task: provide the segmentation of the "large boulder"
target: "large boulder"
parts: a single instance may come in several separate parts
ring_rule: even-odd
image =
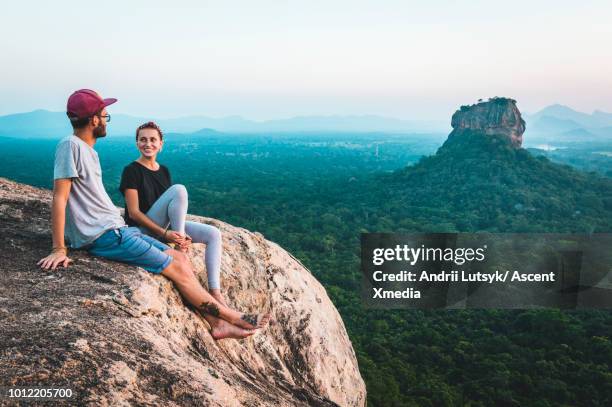
[[[71,252],[74,263],[68,268],[50,272],[40,271],[35,262],[47,254],[51,245],[49,225],[51,192],[16,183],[0,178],[0,233],[3,238],[0,253],[0,386],[38,386],[69,387],[75,392],[70,404],[113,405],[139,405],[282,406],[319,405],[364,406],[367,392],[358,369],[355,354],[340,316],[321,285],[301,263],[279,246],[258,234],[212,219],[192,216],[188,219],[217,226],[223,234],[222,283],[229,304],[239,310],[254,311],[272,308],[274,323],[254,336],[243,340],[212,340],[206,322],[186,304],[168,279],[134,267],[93,257],[82,251]],[[202,259],[203,247],[195,244],[191,256],[200,280],[206,284],[206,271]]]
[[[452,115],[451,124],[453,130],[449,137],[459,136],[467,130],[472,131],[480,131],[487,135],[501,135],[507,137],[515,148],[520,148],[522,144],[522,137],[526,127],[523,119],[514,99],[493,97],[487,101],[468,106],[463,106]]]

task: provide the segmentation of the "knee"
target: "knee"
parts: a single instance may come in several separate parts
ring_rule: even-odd
[[[183,253],[177,250],[172,250],[171,256],[172,254],[173,259],[180,263],[182,265],[189,262],[188,257]]]
[[[194,278],[194,274],[192,270],[191,265],[187,257],[183,253],[176,251],[172,250],[170,254],[173,258],[168,275],[170,279],[177,283],[187,284],[191,282]]]
[[[184,201],[186,202],[188,198],[188,195],[187,190],[184,185],[180,184],[175,184],[170,187],[174,193],[175,199],[179,199]]]
[[[222,246],[222,235],[220,230],[216,227],[211,225],[205,224],[201,224],[201,233],[199,239],[199,243],[204,243],[208,245],[217,245]]]
[[[213,227],[212,231],[211,229],[211,240],[221,242],[222,240],[222,234],[220,230],[216,227]]]
[[[191,268],[185,262],[178,260],[174,260],[177,261],[176,266],[176,277],[175,282],[184,284],[185,285],[191,285],[194,281],[194,274]]]

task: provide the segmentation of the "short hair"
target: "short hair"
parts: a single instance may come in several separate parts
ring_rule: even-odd
[[[158,134],[159,134],[160,140],[163,140],[163,133],[161,129],[155,122],[151,121],[150,121],[140,125],[136,130],[136,140],[138,140],[139,132],[140,130],[147,129],[153,129],[157,130]]]
[[[103,109],[104,108],[100,109],[95,113],[91,116],[82,118],[73,115],[69,112],[66,113],[73,128],[73,130],[85,128],[89,123],[90,119],[95,116],[100,115]]]

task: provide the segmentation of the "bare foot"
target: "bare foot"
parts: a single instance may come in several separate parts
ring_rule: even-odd
[[[231,338],[234,339],[242,339],[252,335],[257,331],[254,330],[244,329],[237,326],[233,325],[226,321],[218,319],[214,325],[211,325],[211,336],[216,340]]]
[[[269,322],[271,318],[271,313],[270,311],[265,314],[241,314],[240,319],[232,321],[233,324],[240,327],[248,330],[264,328]]]
[[[222,319],[238,327],[248,330],[263,328],[268,324],[271,318],[271,311],[269,311],[265,314],[251,314],[239,312],[228,307],[220,304],[219,305],[216,300],[213,302],[203,302],[198,308],[200,312],[207,314],[213,317]]]

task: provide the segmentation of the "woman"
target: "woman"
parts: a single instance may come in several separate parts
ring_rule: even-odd
[[[130,226],[138,226],[145,233],[164,241],[175,243],[177,250],[186,251],[192,242],[207,244],[204,256],[208,278],[208,288],[212,296],[222,304],[227,306],[220,291],[220,264],[222,247],[221,232],[215,227],[210,225],[186,221],[187,207],[187,192],[184,186],[178,184],[172,185],[170,174],[167,168],[156,161],[157,155],[163,148],[163,132],[154,122],[146,122],[136,129],[136,145],[141,154],[139,158],[124,168],[119,189],[125,197],[125,221]]]

